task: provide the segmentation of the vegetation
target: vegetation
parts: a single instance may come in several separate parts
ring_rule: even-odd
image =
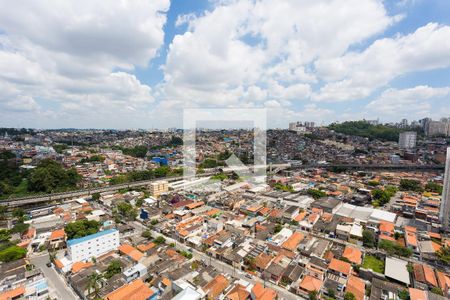
[[[135,220],[138,214],[137,209],[134,208],[130,203],[126,202],[121,202],[117,204],[116,209],[114,212],[114,213],[119,215],[124,219],[130,221]]]
[[[214,168],[218,166],[218,163],[216,159],[207,158],[200,164],[200,168],[207,169]]]
[[[119,260],[112,260],[108,266],[104,274],[105,279],[109,279],[115,275],[120,273],[122,270]]]
[[[88,287],[87,285],[89,295],[91,295],[90,299],[101,299],[100,294],[100,290],[102,286],[103,275],[96,272],[94,272],[88,276]],[[93,288],[93,292],[91,292],[92,290]]]
[[[362,121],[349,121],[338,124],[334,123],[328,127],[336,132],[341,133],[348,135],[359,136],[368,138],[370,140],[378,139],[388,141],[398,141],[399,136],[400,132],[412,129],[400,129],[395,127],[384,125],[373,125],[363,119]]]
[[[443,188],[443,186],[435,182],[431,182],[430,180],[425,186],[425,190],[429,192],[433,192],[435,193],[442,194]]]
[[[210,179],[223,181],[229,178],[228,177],[227,175],[223,173],[218,173],[220,174],[213,175]]]
[[[327,194],[325,192],[318,189],[313,189],[311,188],[307,190],[307,194],[311,196],[312,197],[317,200],[318,199],[326,196]]]
[[[153,242],[156,244],[159,244],[157,245],[165,243],[166,240],[165,239],[163,236],[157,236],[159,237],[155,238]]]
[[[2,151],[0,154],[0,197],[7,197],[12,194],[14,194],[21,184],[24,178],[26,178],[26,172],[21,172],[18,166],[15,161],[15,154],[9,151]]]
[[[147,239],[151,239],[152,237],[151,231],[150,230],[146,230],[142,232],[141,236]]]
[[[146,156],[148,149],[146,146],[141,146],[136,146],[132,148],[128,148],[120,147],[117,146],[112,148],[115,150],[121,150],[124,155],[127,155],[140,158],[144,158]]]
[[[374,187],[379,186],[380,184],[380,182],[375,180],[372,180],[368,182],[368,185]]]
[[[408,290],[404,289],[398,292],[398,297],[402,300],[408,300],[410,297]]]
[[[101,196],[100,193],[93,193],[92,196],[92,200],[97,201],[99,200]]]
[[[101,155],[94,155],[88,158],[84,158],[80,160],[80,163],[84,163],[97,162],[103,162],[105,159],[105,157]]]
[[[45,159],[40,162],[35,169],[33,169],[28,177],[28,190],[34,192],[42,192],[49,193],[57,191],[64,191],[75,188],[80,181],[81,177],[74,168],[66,170],[58,163],[50,159]]]
[[[291,187],[293,186],[288,185],[284,185],[280,183],[276,183],[273,185],[273,189],[274,187],[275,189],[283,191],[294,192],[293,188]]]
[[[191,259],[193,256],[193,254],[189,252],[185,251],[181,251],[180,254],[188,259]]]
[[[28,229],[30,225],[22,222],[18,222],[11,228],[10,233],[19,233],[21,234],[28,230]]]
[[[53,149],[58,153],[60,154],[63,153],[64,150],[68,149],[68,145],[64,144],[54,144],[56,145],[52,145]]]
[[[390,255],[396,255],[406,257],[410,257],[412,254],[412,250],[408,248],[403,247],[396,243],[388,240],[380,240],[379,244],[379,248],[384,250]]]
[[[431,292],[438,295],[443,296],[443,291],[438,287],[433,287],[431,290]]]
[[[281,231],[283,227],[281,224],[276,224],[274,228],[274,233],[277,233]]]
[[[450,247],[445,245],[443,246],[442,246],[440,250],[436,252],[437,255],[439,260],[446,265],[450,265]]]
[[[68,240],[82,237],[93,234],[98,232],[100,228],[100,223],[94,220],[90,221],[86,220],[80,220],[73,222],[66,225],[65,230],[66,235]]]
[[[111,185],[121,184],[129,182],[139,181],[146,180],[150,180],[155,178],[159,178],[173,176],[177,176],[182,174],[182,169],[171,169],[166,166],[162,166],[151,170],[138,171],[134,171],[124,174],[113,177],[110,181]]]
[[[27,250],[16,245],[12,245],[0,251],[0,261],[4,262],[8,262],[20,259],[26,256]]]
[[[318,296],[318,292],[314,290],[314,291],[309,292],[308,296],[309,298],[309,300],[316,300],[318,299],[317,294]]]
[[[369,255],[365,255],[363,262],[362,267],[366,269],[370,269],[378,273],[383,274],[384,274],[385,264],[383,261],[374,256]]]
[[[350,292],[346,292],[344,295],[344,300],[356,300],[356,298],[353,293]]]
[[[397,191],[397,188],[393,186],[388,186],[384,189],[373,189],[371,193],[373,201],[372,204],[375,206],[381,206],[387,203],[389,203],[390,199],[394,196]]]
[[[400,182],[400,190],[405,191],[423,192],[423,188],[420,182],[421,181],[410,179],[401,179]]]
[[[364,230],[363,233],[363,245],[366,247],[373,248],[375,245],[375,237],[374,233],[370,230]]]

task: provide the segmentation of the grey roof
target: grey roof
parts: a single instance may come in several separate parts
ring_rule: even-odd
[[[410,284],[410,277],[409,273],[407,269],[407,261],[395,258],[386,257],[385,266],[385,276],[391,278],[408,285]]]

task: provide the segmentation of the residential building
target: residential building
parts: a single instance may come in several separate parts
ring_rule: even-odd
[[[416,144],[417,136],[417,132],[413,131],[407,131],[405,132],[401,132],[399,135],[399,147],[403,149],[410,149],[415,148]]]
[[[107,230],[101,231],[100,232],[80,238],[69,240],[67,241],[68,255],[70,260],[74,262],[79,261],[87,260],[93,257],[98,257],[110,251],[116,250],[119,246],[119,231],[115,229],[111,229]]]
[[[160,196],[163,192],[164,193],[168,192],[169,188],[169,185],[167,181],[158,181],[150,183],[149,188],[150,195],[155,198]]]

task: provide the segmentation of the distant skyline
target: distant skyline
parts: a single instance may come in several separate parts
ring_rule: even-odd
[[[182,108],[268,107],[268,128],[286,128],[291,121],[314,121],[318,125],[347,120],[378,119],[382,122],[398,122],[405,117],[409,121],[429,117],[437,120],[443,117],[450,117],[450,1],[446,0],[315,0],[269,0],[265,1],[229,0],[164,0],[128,1],[106,0],[97,2],[86,0],[76,1],[56,0],[50,1],[0,0],[0,127],[55,128],[182,128]]]

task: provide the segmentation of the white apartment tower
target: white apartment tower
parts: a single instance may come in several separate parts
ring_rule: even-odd
[[[153,197],[158,197],[163,193],[168,192],[169,187],[167,181],[158,181],[150,183],[149,188],[150,195]]]
[[[444,182],[443,191],[441,200],[440,211],[440,220],[444,231],[450,231],[450,147],[448,147],[447,150],[446,163],[445,167]]]
[[[70,240],[67,241],[68,255],[71,261],[73,262],[90,260],[93,256],[96,258],[104,254],[117,249],[120,244],[119,236],[119,232],[116,228],[102,231],[83,237]]]
[[[401,132],[399,135],[399,147],[403,149],[411,149],[415,148],[416,144],[417,136],[417,132],[413,131],[407,131],[405,132]]]

